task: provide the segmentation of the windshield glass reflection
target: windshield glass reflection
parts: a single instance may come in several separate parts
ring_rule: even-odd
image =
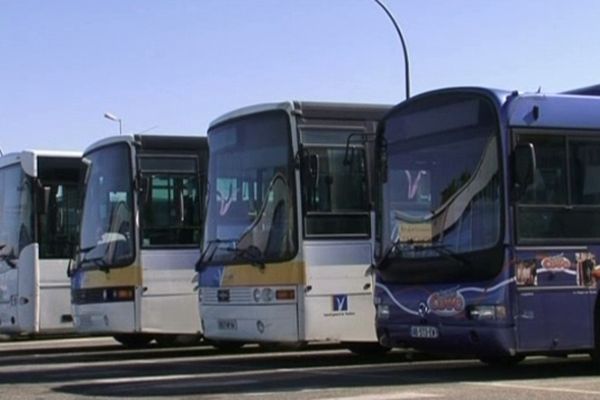
[[[289,142],[289,122],[285,112],[269,112],[255,115],[226,123],[209,131],[210,164],[209,171],[209,189],[206,238],[204,247],[216,246],[210,253],[213,262],[232,262],[262,264],[266,261],[282,260],[292,257],[295,252],[295,240],[293,192],[293,169],[291,163],[291,146]]]
[[[85,266],[92,265],[102,268],[124,265],[133,261],[133,216],[132,183],[129,146],[125,144],[119,144],[101,148],[85,155],[85,162],[89,165],[82,216],[81,238],[80,245],[80,265]]]

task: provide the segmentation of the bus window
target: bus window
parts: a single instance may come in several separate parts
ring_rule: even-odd
[[[365,152],[364,148],[355,147],[351,152],[352,156],[348,157],[345,147],[338,147],[313,146],[304,148],[303,189],[303,195],[305,218],[305,232],[307,237],[314,236],[365,236],[370,234],[368,183]]]
[[[186,163],[181,160],[174,164],[167,158],[158,158],[152,159],[144,158],[142,162],[143,174],[148,183],[147,187],[148,193],[145,197],[142,212],[142,243],[143,247],[162,246],[200,246],[200,201],[199,180],[196,173],[196,164],[194,159],[188,159]],[[163,171],[178,164],[182,169],[178,171],[160,172],[154,169],[160,169],[160,162],[163,166]]]
[[[554,240],[563,241],[587,239],[594,240],[600,239],[600,176],[600,141],[580,138],[568,138],[564,136],[544,136],[539,135],[521,135],[518,141],[533,144],[536,156],[536,169],[533,183],[525,191],[519,200],[517,224],[518,237],[521,242]]]
[[[78,214],[79,200],[80,202],[78,187],[73,184],[67,185],[59,183],[53,183],[44,186],[50,189],[50,194],[48,208],[44,214],[40,215],[39,220],[39,228],[40,258],[68,258],[72,256],[73,246],[76,244],[79,220]]]

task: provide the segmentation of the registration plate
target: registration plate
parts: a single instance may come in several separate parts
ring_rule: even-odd
[[[410,333],[411,337],[416,338],[423,338],[434,339],[439,337],[439,333],[437,328],[432,326],[411,326]]]
[[[221,330],[237,330],[237,321],[232,319],[221,319],[219,320],[218,321],[218,329]]]

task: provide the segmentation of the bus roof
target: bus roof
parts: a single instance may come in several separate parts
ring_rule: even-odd
[[[207,141],[206,136],[190,136],[168,135],[123,135],[121,136],[113,136],[105,138],[94,143],[86,148],[84,154],[86,154],[96,149],[107,145],[119,143],[139,144],[143,149],[156,150],[192,150],[196,149],[201,150],[207,149]]]
[[[600,129],[600,85],[561,93],[520,93],[516,91],[509,91],[479,87],[465,87],[445,88],[420,94],[395,106],[393,111],[420,99],[450,93],[480,94],[495,102],[498,107],[505,109],[504,114],[508,119],[509,125],[516,127],[540,127],[561,129],[565,128],[576,129]],[[598,95],[594,94],[598,91]]]
[[[20,152],[14,152],[6,154],[0,157],[0,168],[17,163],[21,163],[23,169],[29,176],[37,176],[37,164],[36,160],[41,157],[62,158],[76,159],[81,158],[82,154],[81,152],[69,151],[46,150],[32,149],[28,149]]]
[[[381,119],[386,112],[392,107],[390,105],[358,103],[325,102],[303,101],[285,101],[277,103],[267,103],[248,106],[231,111],[217,118],[210,123],[209,129],[210,129],[226,121],[258,113],[279,110],[292,114],[297,114],[307,118],[321,118],[325,119],[333,117],[341,119],[351,119],[362,120],[367,119],[376,120]]]
[[[600,97],[587,94],[551,94],[536,93],[532,94],[520,94],[507,103],[507,113],[510,125],[518,127],[538,127],[562,129],[566,128],[573,129],[600,129]]]

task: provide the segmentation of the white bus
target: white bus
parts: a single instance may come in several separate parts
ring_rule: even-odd
[[[198,258],[202,230],[201,211],[204,195],[207,149],[206,138],[196,137],[135,135],[107,138],[89,147],[83,155],[85,192],[82,210],[81,231],[77,259],[71,271],[72,301],[75,328],[80,332],[112,334],[122,344],[133,347],[145,346],[154,339],[160,344],[191,343],[200,338],[200,322],[197,310],[197,296],[194,290],[194,265]]]
[[[291,344],[319,341],[342,342],[355,352],[379,351],[374,328],[373,283],[369,270],[372,259],[374,238],[372,181],[373,161],[373,139],[377,122],[390,107],[378,105],[301,102],[285,102],[278,104],[258,105],[231,112],[213,122],[208,133],[210,153],[206,220],[203,253],[198,263],[200,311],[205,337],[228,346],[248,342]]]
[[[66,274],[67,266],[75,244],[79,219],[78,215],[79,201],[78,183],[81,159],[81,153],[49,151],[26,150],[0,157],[0,333],[12,335],[64,333],[73,331],[70,303],[69,280]]]

